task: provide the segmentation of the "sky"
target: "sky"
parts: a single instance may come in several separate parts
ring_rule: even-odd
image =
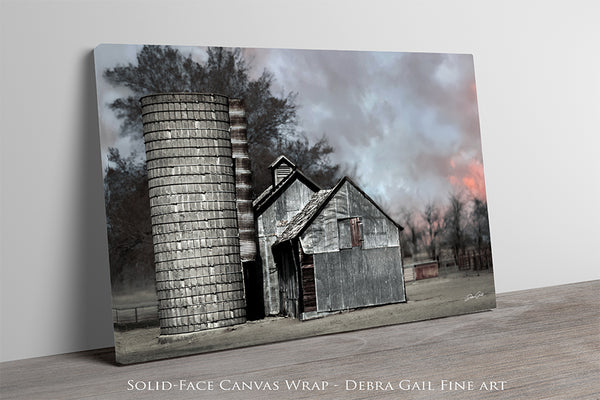
[[[356,165],[356,179],[365,192],[374,198],[392,215],[398,215],[403,207],[417,208],[430,201],[443,203],[451,192],[461,192],[465,195],[485,198],[480,132],[473,59],[471,55],[450,54],[372,52],[274,49],[256,49],[244,48],[242,53],[250,65],[250,76],[257,77],[267,68],[274,76],[273,94],[297,93],[299,130],[314,142],[324,135],[335,150],[330,160],[347,168]],[[117,147],[124,155],[135,149],[143,158],[143,144],[120,136],[120,122],[107,105],[115,99],[128,94],[126,89],[113,87],[103,79],[101,71],[119,64],[135,63],[137,51],[143,46],[129,45],[101,45],[95,51],[98,103],[103,164],[105,167],[107,147]],[[199,62],[206,58],[204,47],[178,47],[184,55],[191,53]]]

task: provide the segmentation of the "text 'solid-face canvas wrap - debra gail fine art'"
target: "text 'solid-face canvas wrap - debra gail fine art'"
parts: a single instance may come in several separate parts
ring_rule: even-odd
[[[132,45],[100,45],[94,51],[97,87],[117,362],[124,364],[482,311],[496,306],[473,59],[471,55],[447,54]]]

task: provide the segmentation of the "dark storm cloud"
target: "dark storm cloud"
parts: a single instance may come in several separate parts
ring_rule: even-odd
[[[464,180],[474,173],[473,165],[481,165],[480,138],[472,57],[467,55],[428,54],[424,53],[390,53],[290,50],[249,50],[258,69],[267,68],[274,73],[281,90],[298,92],[301,127],[314,140],[324,133],[335,149],[334,161],[347,165],[356,164],[360,182],[370,194],[379,198],[385,198],[394,212],[407,203],[417,204],[427,200],[443,199],[451,189],[465,187]]]

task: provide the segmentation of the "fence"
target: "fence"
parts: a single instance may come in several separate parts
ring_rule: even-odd
[[[125,308],[112,308],[113,316],[113,324],[128,324],[154,321],[158,321],[158,307],[157,303],[152,305],[144,305],[135,307]]]
[[[475,270],[492,269],[493,266],[492,261],[491,248],[482,248],[484,249],[470,250],[466,250],[465,253],[458,256],[458,265],[460,270]]]

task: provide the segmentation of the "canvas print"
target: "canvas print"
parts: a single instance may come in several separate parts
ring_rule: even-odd
[[[100,45],[94,50],[113,303],[116,361],[124,364],[481,311],[496,307],[473,58],[467,54],[447,54],[137,45]]]

